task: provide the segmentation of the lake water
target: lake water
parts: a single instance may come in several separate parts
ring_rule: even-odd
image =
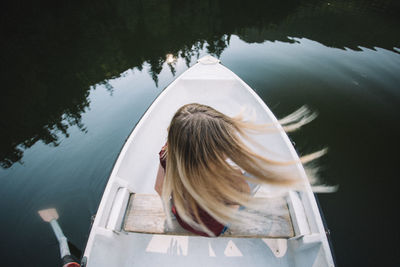
[[[151,103],[165,87],[203,55],[213,54],[255,90],[279,118],[305,104],[320,114],[318,119],[291,136],[299,153],[304,154],[325,147],[329,148],[329,154],[319,161],[320,175],[325,183],[340,186],[336,193],[317,195],[331,235],[333,249],[338,266],[400,266],[399,231],[395,218],[399,199],[398,159],[400,128],[400,6],[397,1],[384,0],[316,1],[205,1],[201,2],[148,0],[144,1],[100,1],[76,4],[56,2],[41,6],[37,3],[4,5],[1,9],[2,16],[0,122],[0,249],[2,266],[59,266],[58,244],[48,224],[42,221],[36,212],[42,208],[56,207],[60,215],[59,223],[78,253],[84,250],[90,229],[91,217],[95,214],[114,162],[128,135]]]

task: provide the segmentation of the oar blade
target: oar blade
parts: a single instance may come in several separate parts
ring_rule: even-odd
[[[38,211],[38,212],[40,216],[44,221],[49,222],[53,220],[53,219],[56,220],[60,217],[59,216],[56,210],[57,209],[51,208],[50,209],[46,209]]]

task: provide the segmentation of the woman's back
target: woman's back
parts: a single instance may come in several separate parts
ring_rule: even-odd
[[[196,207],[198,209],[199,217],[206,227],[216,236],[218,236],[223,233],[226,229],[225,225],[221,224],[205,211],[200,207],[199,208],[197,204]],[[198,230],[197,230],[189,225],[189,224],[182,220],[177,212],[172,200],[172,206],[171,210],[172,212],[175,216],[179,224],[185,229],[198,235],[205,236],[209,236],[208,234],[202,231]],[[165,147],[164,145],[159,153],[160,163],[165,172],[167,164],[167,160],[166,151],[167,145],[165,145]]]

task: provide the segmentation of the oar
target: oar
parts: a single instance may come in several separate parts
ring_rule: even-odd
[[[77,263],[73,257],[72,256],[69,249],[67,239],[63,233],[57,221],[59,217],[58,213],[57,213],[56,209],[52,208],[51,209],[47,209],[38,211],[38,212],[40,216],[45,222],[49,222],[56,236],[59,243],[60,250],[63,267],[80,267],[81,265]]]

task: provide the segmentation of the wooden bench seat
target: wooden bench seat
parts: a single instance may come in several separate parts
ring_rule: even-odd
[[[123,223],[123,230],[127,232],[135,232],[153,234],[178,235],[195,235],[189,232],[182,228],[173,216],[172,227],[168,227],[161,200],[158,195],[144,194],[131,194]],[[266,203],[265,208],[259,211],[249,211],[259,213],[265,217],[265,222],[262,226],[231,227],[221,236],[226,237],[243,237],[266,238],[289,238],[294,236],[293,228],[286,200],[283,196],[278,198],[265,199]]]

